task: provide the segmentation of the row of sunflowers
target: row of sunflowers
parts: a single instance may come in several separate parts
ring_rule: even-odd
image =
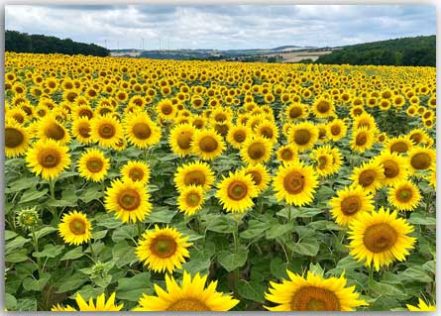
[[[276,311],[327,310],[433,310],[435,305],[435,219],[436,153],[435,146],[436,100],[435,69],[427,67],[389,67],[152,60],[144,59],[5,53],[5,213],[6,309],[16,310],[88,311],[92,310],[183,311],[271,310]]]

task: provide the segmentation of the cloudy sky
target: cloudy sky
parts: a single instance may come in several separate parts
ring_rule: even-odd
[[[123,48],[168,49],[195,48],[232,49],[241,48],[271,48],[284,45],[317,46],[336,46],[408,36],[436,34],[436,12],[434,6],[420,5],[379,5],[373,6],[351,5],[289,5],[269,6],[263,5],[187,6],[131,5],[122,6],[78,5],[42,5],[38,6],[8,5],[6,9],[5,18],[6,29],[26,32],[32,34],[45,34],[87,43],[95,43],[111,49]]]

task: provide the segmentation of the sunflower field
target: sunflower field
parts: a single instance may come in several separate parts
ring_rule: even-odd
[[[354,311],[383,310],[433,310],[435,306],[435,197],[436,175],[435,122],[436,97],[435,68],[187,61],[5,53],[5,219],[5,309],[10,310],[91,311],[95,310],[176,311],[269,311],[330,310]]]

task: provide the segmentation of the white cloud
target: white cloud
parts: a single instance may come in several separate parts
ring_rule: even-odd
[[[6,9],[5,18],[6,28],[34,34],[45,34],[89,43],[93,42],[103,46],[106,40],[108,48],[141,48],[143,38],[146,49],[171,48],[216,48],[220,49],[243,48],[266,48],[284,45],[336,46],[397,37],[436,34],[436,22],[435,7],[410,5],[380,5],[372,6],[350,5],[316,5],[266,6],[262,5],[198,6],[133,5],[123,6],[45,5],[38,6],[8,5]]]

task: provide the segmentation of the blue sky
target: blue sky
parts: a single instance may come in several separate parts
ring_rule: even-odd
[[[284,45],[315,46],[336,46],[381,40],[400,37],[436,34],[436,12],[434,6],[426,5],[288,5],[271,6],[267,5],[188,6],[132,5],[117,6],[79,5],[6,5],[5,22],[7,30],[16,30],[33,34],[45,34],[87,43],[95,43],[111,49],[120,48],[171,49],[194,48],[231,49],[262,48],[271,48]]]

